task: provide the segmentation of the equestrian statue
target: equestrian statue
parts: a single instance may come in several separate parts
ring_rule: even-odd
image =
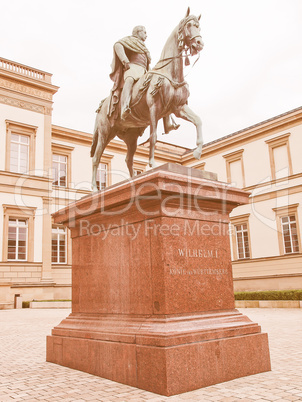
[[[186,15],[172,32],[164,47],[159,62],[150,70],[150,54],[144,43],[147,37],[146,30],[144,26],[137,26],[133,29],[132,36],[126,37],[115,43],[111,77],[114,83],[110,96],[104,99],[100,104],[97,113],[91,150],[93,172],[92,177],[92,190],[97,192],[97,171],[101,157],[108,143],[116,136],[123,140],[127,146],[126,161],[130,176],[134,176],[133,165],[133,159],[137,146],[138,137],[142,135],[146,128],[150,125],[150,143],[149,166],[154,167],[154,153],[157,136],[157,124],[159,120],[163,119],[165,133],[178,129],[179,125],[174,122],[171,114],[191,122],[196,126],[197,135],[196,148],[193,153],[195,159],[200,159],[203,141],[202,136],[201,119],[187,106],[189,94],[188,83],[184,80],[183,65],[183,58],[185,58],[185,65],[189,64],[188,53],[192,56],[198,54],[203,48],[203,42],[200,33],[199,17],[190,14],[190,8],[188,8]]]

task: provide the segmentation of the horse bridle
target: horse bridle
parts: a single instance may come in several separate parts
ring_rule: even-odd
[[[166,61],[169,61],[165,65],[157,68],[152,68],[155,70],[161,69],[165,67],[169,64],[175,59],[179,58],[183,58],[187,59],[189,56],[192,57],[191,52],[188,56],[187,54],[183,55],[183,51],[187,52],[187,50],[191,48],[185,45],[184,45],[182,49],[178,55],[176,56],[166,58],[162,59],[159,60],[158,63]],[[187,24],[191,21],[196,19],[192,17],[187,20],[188,21],[183,22],[183,27],[179,30],[182,32],[188,32],[187,28]],[[191,41],[197,37],[201,36],[200,35],[196,35],[188,38],[189,35],[184,36],[188,39],[190,43]],[[194,62],[193,66],[195,65],[198,60],[200,56],[200,53],[198,53],[198,57],[196,61]],[[179,43],[180,43],[182,39],[180,37],[179,39]],[[182,23],[181,21],[180,26]]]

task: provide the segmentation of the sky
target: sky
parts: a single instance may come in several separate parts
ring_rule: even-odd
[[[146,26],[148,37],[145,43],[152,56],[151,66],[155,66],[167,38],[184,16],[189,5],[193,15],[200,15],[201,34],[205,45],[196,64],[185,69],[190,90],[189,107],[202,118],[203,126],[203,138],[206,143],[296,108],[302,106],[302,0],[187,0],[156,0],[148,1],[128,0],[50,0],[0,0],[1,19],[0,30],[0,56],[53,74],[52,83],[60,87],[59,91],[54,95],[53,124],[81,131],[92,132],[99,102],[109,95],[112,84],[109,75],[113,52],[113,44],[122,37],[130,35],[134,26],[142,25]],[[158,127],[158,140],[164,141],[190,148],[195,147],[196,133],[194,125],[176,118],[181,127],[176,131],[164,136],[161,122]],[[149,136],[148,128],[139,142],[147,140]]]

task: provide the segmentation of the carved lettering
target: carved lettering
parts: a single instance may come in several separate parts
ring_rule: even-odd
[[[209,249],[204,250],[202,249],[178,249],[178,254],[180,257],[193,258],[218,258],[218,250],[216,249],[209,250]]]
[[[190,269],[182,268],[170,268],[169,272],[171,276],[172,275],[190,276],[195,275],[224,275],[228,273],[228,269],[218,268],[194,268]]]

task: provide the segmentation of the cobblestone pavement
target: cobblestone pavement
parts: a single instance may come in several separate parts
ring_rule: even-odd
[[[45,336],[50,333],[52,328],[68,315],[69,310],[42,310],[24,309],[22,310],[0,310],[0,401],[51,401],[55,402],[64,401],[80,402],[87,401],[151,401],[156,402],[169,400],[174,401],[222,401],[226,402],[237,401],[302,401],[302,309],[239,309],[261,325],[264,332],[268,332],[272,364],[272,371],[238,379],[172,397],[165,397],[104,379],[85,373],[50,363],[45,362]]]

